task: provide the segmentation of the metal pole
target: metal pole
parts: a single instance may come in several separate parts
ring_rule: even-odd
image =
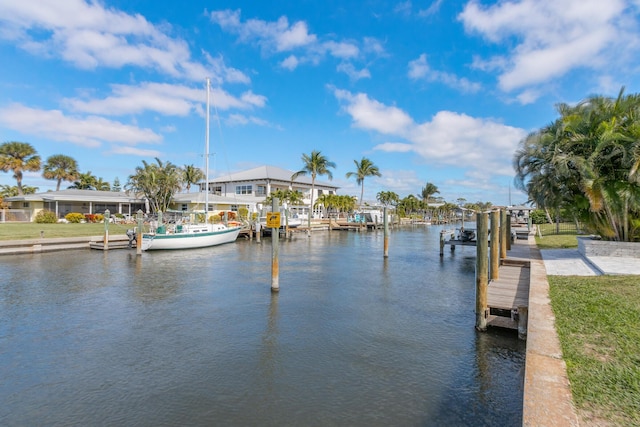
[[[384,235],[384,253],[383,257],[388,258],[389,235],[389,231],[387,213],[387,208],[386,205],[383,209],[383,213]]]
[[[488,213],[478,213],[476,221],[476,240],[477,244],[476,275],[476,329],[480,331],[485,331],[487,326],[488,304],[487,305],[488,277]]]
[[[271,292],[279,292],[279,227],[271,228],[272,240],[272,258],[271,281]],[[279,212],[279,199],[274,197],[272,200],[272,212]]]
[[[104,222],[105,228],[104,232],[103,245],[104,250],[108,250],[109,234],[108,228],[109,228],[110,211],[107,209],[104,214]]]

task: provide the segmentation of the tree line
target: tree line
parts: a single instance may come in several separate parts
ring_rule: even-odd
[[[520,144],[513,161],[516,174],[516,186],[528,194],[530,202],[545,210],[549,221],[561,217],[568,217],[584,225],[587,231],[599,235],[605,239],[617,241],[640,241],[640,176],[638,172],[640,165],[640,98],[638,94],[624,95],[624,87],[617,97],[591,96],[575,105],[560,104],[556,107],[559,117],[548,125],[528,135]]]
[[[41,172],[45,179],[56,181],[56,191],[60,190],[61,185],[64,181],[73,183],[66,188],[109,191],[119,191],[123,189],[117,177],[112,185],[89,172],[80,172],[77,161],[69,156],[60,154],[52,155],[42,165],[41,158],[30,143],[11,141],[0,145],[0,170],[13,173],[17,186],[1,186],[0,193],[5,197],[35,193],[37,188],[23,185],[23,172]],[[191,186],[205,179],[205,172],[191,164],[179,167],[172,163],[155,158],[155,162],[143,161],[128,178],[124,189],[143,196],[148,199],[153,212],[166,211],[174,195],[181,190],[190,191]],[[309,175],[311,179],[311,206],[322,209],[327,216],[331,212],[349,212],[363,205],[365,179],[371,177],[382,177],[379,168],[369,159],[363,156],[361,160],[354,160],[355,170],[346,173],[345,178],[354,178],[360,187],[360,197],[323,194],[314,200],[316,179],[320,176],[326,176],[330,181],[333,177],[331,170],[337,166],[319,151],[315,150],[301,156],[303,167],[291,176],[291,182],[303,175]],[[444,203],[440,198],[434,197],[439,191],[436,185],[428,182],[419,195],[410,195],[402,199],[395,193],[390,191],[380,191],[375,198],[381,204],[395,208],[398,213],[404,216],[429,212],[429,203],[439,203],[449,211],[463,205],[459,204]],[[290,205],[302,204],[303,196],[299,191],[287,190],[277,190],[265,201],[270,203],[271,197],[276,197]],[[478,205],[468,204],[465,206],[480,209]]]

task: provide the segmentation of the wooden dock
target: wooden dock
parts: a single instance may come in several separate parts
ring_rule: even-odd
[[[518,329],[526,328],[526,318],[529,304],[530,272],[530,249],[528,239],[525,243],[520,240],[513,243],[505,258],[501,259],[498,271],[498,279],[490,280],[487,289],[487,304],[489,311],[487,322],[488,326]],[[523,333],[527,334],[525,329]]]

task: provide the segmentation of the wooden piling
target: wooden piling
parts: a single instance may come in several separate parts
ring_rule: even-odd
[[[490,215],[490,228],[491,232],[490,239],[490,280],[497,280],[499,277],[499,255],[500,233],[499,221],[500,215],[500,210],[493,210]]]
[[[383,221],[384,227],[384,251],[383,256],[384,258],[388,258],[389,235],[389,231],[387,215],[387,209],[386,205],[383,209],[383,213],[384,217]]]
[[[512,234],[511,225],[511,216],[510,214],[506,214],[506,246],[507,250],[511,250],[511,245],[512,241],[511,238]]]
[[[103,241],[103,250],[106,250],[105,251],[109,249],[109,227],[110,215],[110,211],[107,209],[104,214],[104,223],[105,227]]]
[[[138,210],[137,215],[137,221],[136,244],[136,252],[137,256],[142,254],[142,250],[143,228],[143,214],[142,210]]]
[[[477,250],[476,263],[476,321],[475,328],[480,331],[485,331],[487,327],[488,306],[487,301],[488,273],[488,213],[478,213],[476,216],[476,246]]]
[[[272,258],[271,281],[271,292],[279,292],[279,222],[277,227],[271,229],[272,251]],[[274,197],[272,200],[272,212],[279,212],[279,199]]]
[[[507,256],[507,245],[509,240],[509,236],[507,224],[507,213],[505,209],[501,209],[500,212],[500,259],[505,259]]]

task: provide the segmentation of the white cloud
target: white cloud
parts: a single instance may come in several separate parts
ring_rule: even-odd
[[[416,59],[408,63],[408,77],[414,80],[425,80],[431,82],[439,82],[458,90],[468,93],[473,93],[478,92],[481,88],[480,84],[472,82],[465,78],[460,78],[452,74],[431,69],[427,61],[426,54],[422,54]]]
[[[108,153],[122,155],[131,155],[148,158],[161,158],[163,154],[159,151],[155,150],[143,149],[127,146],[116,146],[109,150]]]
[[[164,33],[167,28],[154,26],[141,15],[132,15],[103,6],[100,2],[87,2],[83,0],[41,0],[37,2],[25,1],[0,1],[0,27],[3,27],[0,36],[13,42],[19,47],[34,54],[49,57],[59,57],[79,68],[92,69],[99,67],[118,68],[129,66],[151,68],[174,77],[182,77],[194,80],[202,80],[210,73],[205,66],[192,60],[187,42]],[[222,78],[239,78],[237,70],[222,70]]]
[[[469,168],[470,173],[489,175],[495,174],[512,175],[511,157],[521,139],[527,135],[525,130],[508,126],[490,119],[476,118],[463,114],[447,111],[439,111],[430,121],[418,124],[406,113],[397,107],[385,105],[369,98],[366,94],[353,94],[347,91],[335,89],[334,94],[342,104],[342,110],[350,115],[355,127],[406,140],[406,142],[387,142],[375,146],[374,149],[388,152],[405,153],[411,151],[420,156],[425,163],[441,167]]]
[[[499,85],[502,90],[507,91],[544,83],[563,76],[574,69],[582,67],[597,69],[610,66],[609,61],[616,58],[617,53],[637,43],[633,39],[637,24],[626,16],[628,11],[624,0],[537,0],[505,1],[489,6],[483,6],[476,0],[471,0],[459,16],[467,31],[479,33],[493,43],[514,47],[505,56],[490,58],[487,62],[476,58],[473,63],[480,68],[496,67],[500,70]]]
[[[280,65],[284,68],[290,70],[290,71],[296,69],[300,62],[298,59],[295,55],[291,55],[286,58],[286,59],[282,61]]]
[[[368,69],[356,70],[353,64],[349,63],[342,63],[337,66],[337,71],[342,72],[348,75],[352,81],[356,81],[363,78],[370,78],[371,75]]]
[[[335,90],[334,93],[337,99],[343,102],[342,109],[348,113],[353,119],[355,127],[379,132],[383,134],[394,134],[400,136],[405,136],[414,124],[410,116],[398,108],[386,106],[379,102],[371,99],[365,94],[361,93],[354,95],[347,91],[341,90]]]
[[[199,105],[206,103],[206,90],[179,85],[145,82],[137,86],[117,84],[111,85],[112,95],[102,99],[87,99],[69,98],[63,100],[63,105],[73,111],[94,114],[114,115],[139,114],[149,110],[168,116],[186,116],[194,110],[199,112]],[[247,91],[238,98],[219,88],[211,88],[211,99],[212,105],[221,110],[236,109],[247,109],[255,107],[263,107],[266,103],[266,97]]]
[[[162,141],[162,136],[149,129],[144,129],[95,116],[81,117],[67,116],[59,110],[43,110],[30,108],[19,104],[12,104],[0,110],[0,123],[7,128],[18,131],[24,134],[45,137],[56,141],[69,142],[80,146],[92,148],[100,146],[102,142],[116,142],[134,145],[141,143],[158,143]]]

